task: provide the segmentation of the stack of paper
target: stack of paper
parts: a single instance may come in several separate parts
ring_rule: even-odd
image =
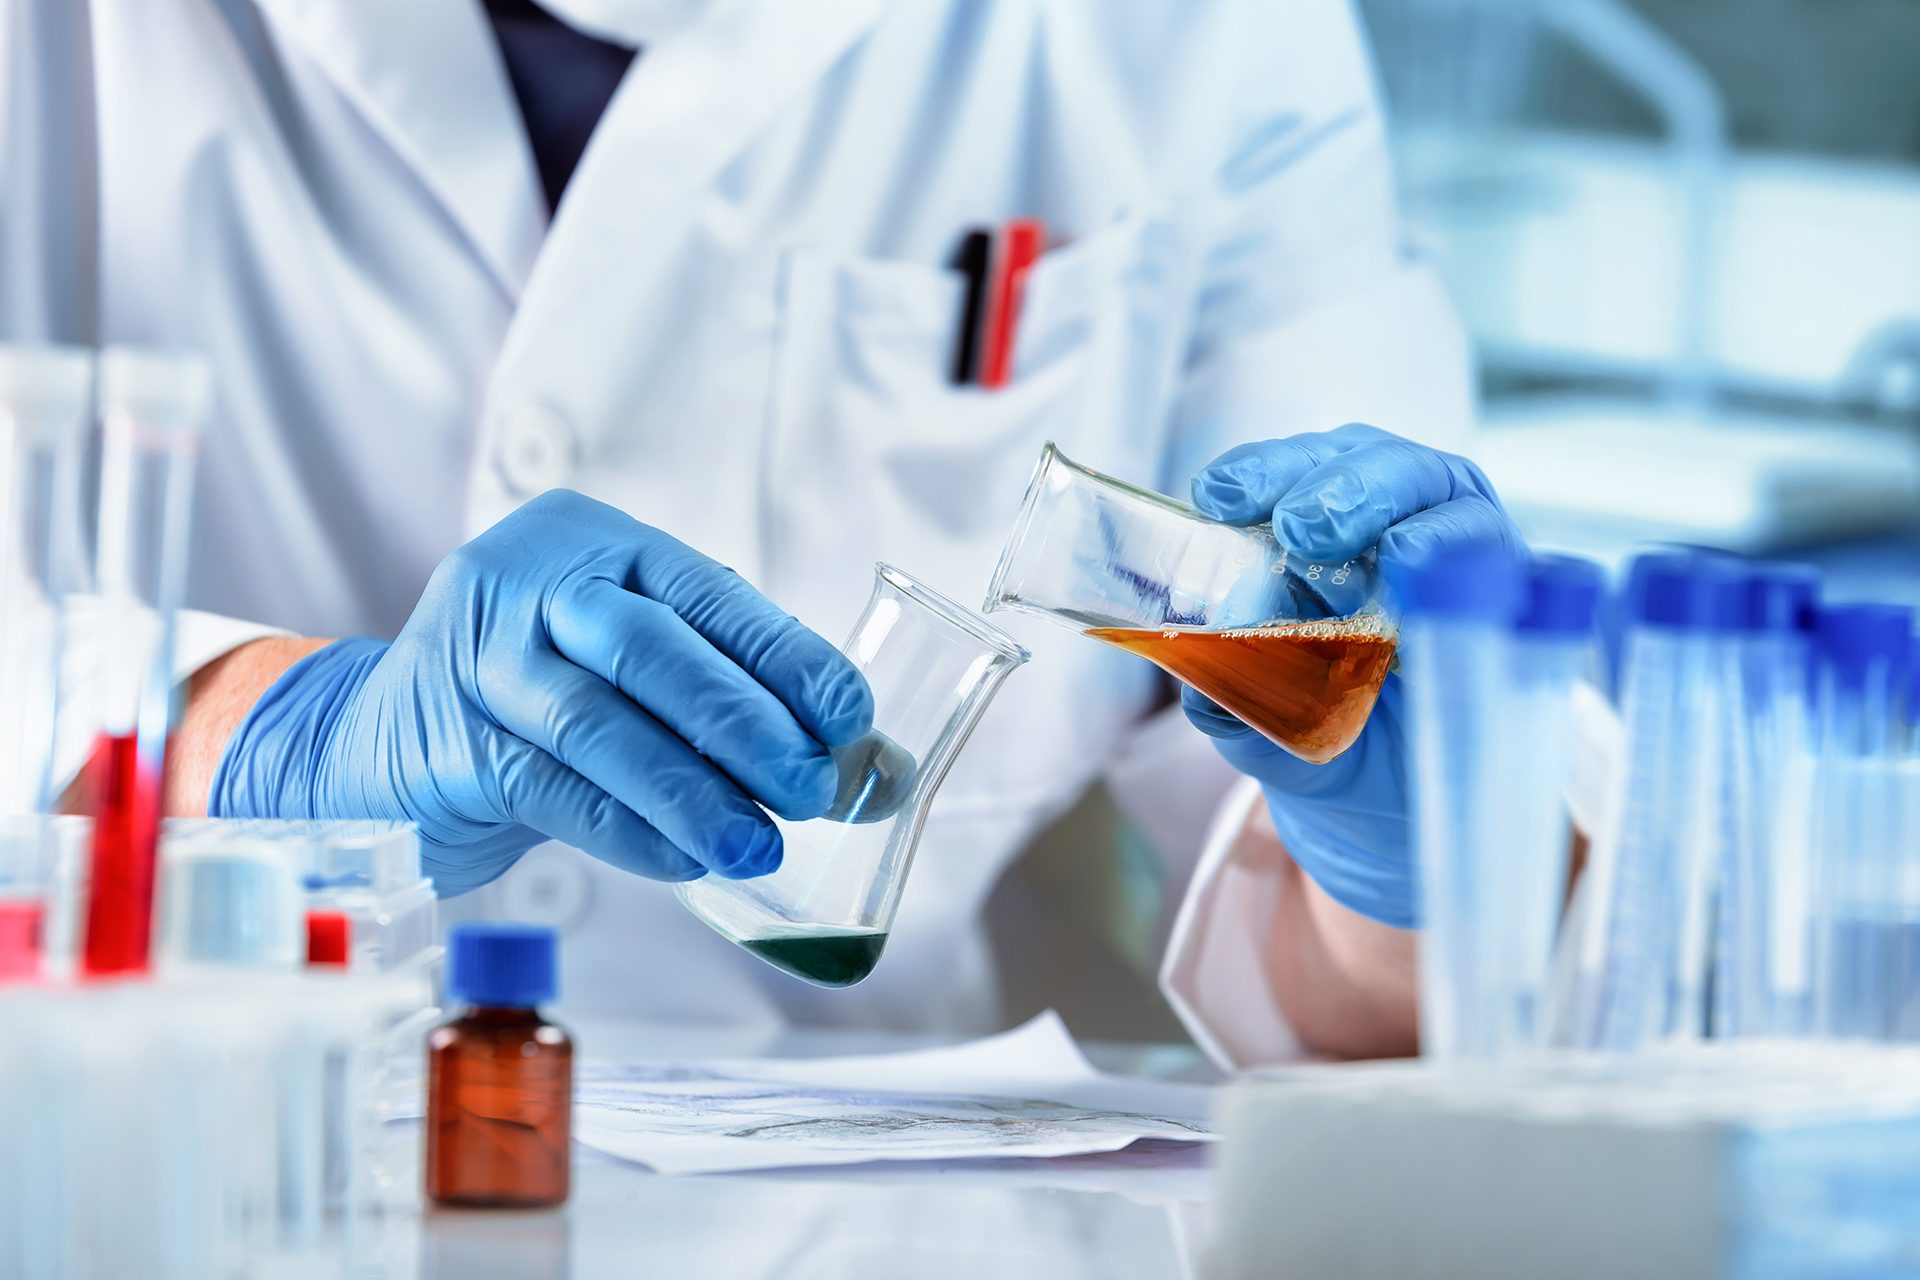
[[[645,1164],[662,1173],[701,1173],[890,1160],[943,1160],[984,1157],[1045,1157],[1116,1151],[1142,1139],[1211,1141],[1207,1088],[1105,1075],[1086,1062],[1057,1016],[1048,1013],[1014,1031],[960,1046],[927,1051],[825,1059],[614,1063],[583,1062],[578,1074],[574,1128],[576,1140],[599,1151]]]

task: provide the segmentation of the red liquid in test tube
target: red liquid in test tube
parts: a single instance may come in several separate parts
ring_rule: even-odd
[[[164,761],[143,759],[136,734],[102,735],[97,739],[86,777],[95,816],[92,865],[82,960],[82,971],[90,976],[143,973],[149,968],[156,858]]]

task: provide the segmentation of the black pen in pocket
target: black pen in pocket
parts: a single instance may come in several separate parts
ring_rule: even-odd
[[[987,289],[992,250],[992,233],[984,229],[975,229],[966,235],[956,250],[950,265],[964,277],[964,288],[950,378],[955,385],[965,386],[975,382],[978,372]]]

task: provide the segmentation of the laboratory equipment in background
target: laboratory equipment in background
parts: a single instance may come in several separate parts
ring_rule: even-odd
[[[288,971],[302,966],[342,969],[355,976],[382,977],[410,984],[424,996],[377,1027],[361,1079],[366,1107],[382,1116],[404,1106],[418,1084],[420,1040],[441,1016],[440,995],[446,951],[440,936],[436,893],[423,868],[417,832],[411,824],[368,820],[170,819],[163,824],[160,848],[161,919],[159,957],[164,974],[239,967]],[[390,1198],[407,1195],[406,1174],[378,1156],[362,1172],[370,1194]],[[315,957],[316,921],[321,949]],[[210,867],[232,867],[209,875]]]
[[[1484,425],[1473,451],[1531,544],[1584,552],[1615,564],[1646,540],[1687,542],[1757,555],[1911,526],[1920,507],[1920,436],[1913,431],[1920,308],[1920,172],[1910,163],[1740,146],[1733,133],[1789,134],[1793,108],[1827,126],[1845,117],[1887,118],[1871,76],[1819,86],[1817,64],[1796,39],[1796,24],[1820,24],[1833,36],[1826,52],[1856,51],[1832,69],[1877,58],[1883,76],[1905,70],[1895,57],[1871,55],[1870,23],[1896,29],[1891,13],[1810,11],[1756,24],[1736,6],[1667,6],[1669,13],[1619,0],[1362,0],[1381,64],[1412,238],[1434,257],[1473,337],[1486,391]],[[1583,98],[1652,128],[1609,135],[1568,116]],[[1775,93],[1768,67],[1789,61],[1805,93]],[[1723,105],[1726,89],[1744,89],[1748,101]]]
[[[294,871],[306,915],[337,914],[346,919],[343,939],[348,946],[347,964],[357,972],[417,972],[436,987],[444,956],[437,925],[437,896],[422,863],[417,832],[412,824],[369,820],[229,819],[167,819],[162,828],[163,865],[176,848],[189,848],[209,840],[269,842]]]
[[[1381,1063],[1262,1072],[1230,1084],[1218,1112],[1224,1136],[1205,1275],[1210,1280],[1264,1280],[1276,1276],[1392,1277],[1396,1280],[1616,1280],[1628,1276],[1703,1280],[1911,1275],[1920,1237],[1912,1196],[1920,1180],[1920,1048],[1800,1042],[1664,1046],[1639,1056],[1571,1054],[1490,1064]]]
[[[1025,649],[987,623],[893,567],[879,564],[872,593],[843,650],[868,681],[875,703],[873,729],[863,740],[834,753],[841,783],[833,808],[823,817],[803,823],[774,818],[783,839],[782,865],[771,874],[742,881],[709,876],[675,887],[683,902],[709,926],[772,965],[816,985],[841,988],[865,979],[880,959],[928,810],[946,773],[1003,680],[1029,657]]]
[[[358,1232],[381,1213],[366,1175],[378,1163],[380,1115],[368,1105],[364,1074],[390,1020],[425,998],[414,983],[394,978],[230,971],[213,976],[58,988],[26,984],[0,991],[0,1013],[10,1030],[0,1058],[0,1139],[9,1155],[0,1176],[0,1272],[9,1276],[144,1277],[190,1280],[237,1275],[346,1275]]]
[[[1372,552],[1338,564],[1301,561],[1276,541],[1270,526],[1236,526],[1209,520],[1184,504],[1082,467],[1049,443],[1043,451],[1007,546],[999,559],[984,606],[987,613],[1005,607],[1037,615],[1150,660],[1301,759],[1324,764],[1348,748],[1363,729],[1395,657],[1395,629],[1376,597],[1376,565]]]
[[[1401,647],[1411,746],[1416,849],[1421,887],[1420,998],[1422,1055],[1432,1058],[1497,1058],[1536,1051],[1545,1045],[1548,980],[1573,835],[1564,800],[1570,780],[1572,695],[1590,660],[1602,576],[1596,565],[1559,556],[1524,562],[1501,547],[1461,551],[1430,559],[1393,575],[1394,596],[1403,616]]]
[[[207,367],[194,356],[110,347],[99,358],[99,395],[102,432],[92,625],[103,655],[95,679],[96,735],[85,777],[88,804],[95,819],[93,857],[82,959],[85,972],[97,976],[145,971],[150,959],[155,863],[165,756],[173,713],[172,628],[184,589],[196,457],[211,390]]]
[[[429,1036],[425,1163],[426,1195],[439,1206],[474,1208],[530,1208],[555,1206],[567,1200],[570,1182],[573,1043],[565,1031],[541,1017],[538,1007],[557,995],[557,939],[552,929],[528,925],[476,923],[456,926],[449,939],[448,996],[467,1008]]]
[[[438,945],[432,905],[405,911],[410,889],[426,884],[412,827],[401,824],[192,820],[169,825],[160,841],[157,962],[149,974],[110,983],[72,983],[92,821],[51,818],[61,877],[37,888],[54,926],[32,938],[0,907],[0,1013],[10,1031],[0,1049],[0,1145],[10,1156],[0,1175],[0,1275],[71,1276],[358,1275],[379,1258],[384,1219],[413,1213],[419,1194],[379,1131],[418,1086],[421,1037],[437,1017]],[[348,964],[306,968],[308,920],[366,921]]]

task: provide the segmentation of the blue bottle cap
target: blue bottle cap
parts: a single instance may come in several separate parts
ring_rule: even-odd
[[[1626,592],[1627,617],[1631,625],[1666,627],[1690,630],[1726,630],[1737,626],[1744,612],[1743,576],[1736,560],[1700,553],[1655,552],[1638,556],[1630,566]]]
[[[1507,548],[1488,543],[1436,552],[1410,564],[1389,564],[1386,576],[1396,604],[1407,614],[1416,615],[1480,618],[1508,622],[1519,612],[1524,595],[1523,560]]]
[[[1813,629],[1818,600],[1820,581],[1818,570],[1809,565],[1776,563],[1747,564],[1741,625],[1744,630],[1760,632],[1809,632]]]
[[[1855,603],[1822,607],[1817,611],[1813,635],[1817,656],[1822,668],[1849,685],[1859,685],[1877,666],[1896,679],[1910,661],[1914,615],[1912,609],[1891,604]]]
[[[1525,632],[1566,635],[1587,633],[1593,628],[1604,585],[1604,575],[1598,564],[1575,556],[1536,556],[1527,567],[1524,600],[1515,628]]]
[[[470,1005],[529,1008],[554,999],[557,989],[557,938],[551,927],[502,923],[470,923],[454,926],[449,937],[447,992],[453,999]]]

